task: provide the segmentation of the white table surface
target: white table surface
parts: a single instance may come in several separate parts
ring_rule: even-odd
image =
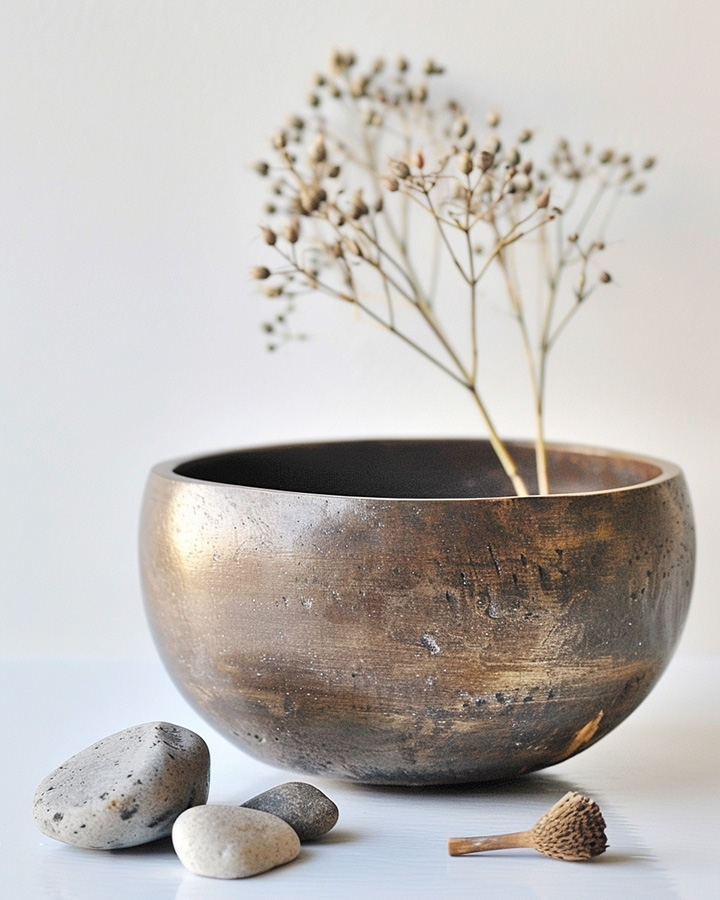
[[[97,739],[134,724],[161,719],[192,728],[207,740],[213,757],[210,802],[240,803],[272,785],[304,777],[269,767],[236,750],[204,723],[175,690],[156,658],[119,659],[8,659],[0,661],[4,800],[0,826],[0,896],[22,900],[115,900],[224,900],[228,898],[420,898],[602,898],[624,896],[629,900],[714,897],[720,890],[720,768],[716,762],[720,743],[720,658],[676,657],[646,703],[615,731],[582,754],[551,769],[503,785],[424,789],[381,789],[307,777],[336,801],[340,811],[338,826],[321,841],[304,845],[296,862],[248,880],[218,881],[193,875],[182,867],[168,840],[125,851],[82,851],[48,839],[35,828],[30,809],[35,787],[50,770]],[[457,858],[447,856],[447,837],[524,830],[570,788],[596,798],[605,816],[610,846],[606,854],[589,863],[566,863],[548,859],[528,849]]]

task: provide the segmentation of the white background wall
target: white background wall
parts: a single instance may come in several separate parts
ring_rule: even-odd
[[[697,514],[699,551],[695,598],[682,649],[697,653],[720,649],[720,501],[716,460],[720,431],[719,166],[720,5],[713,0],[519,0],[505,4],[483,0],[367,0],[353,4],[312,0],[145,0],[5,0],[0,6],[0,408],[3,456],[0,648],[10,652],[128,653],[150,650],[135,567],[137,518],[146,472],[163,458],[248,444],[334,436],[480,433],[465,397],[374,329],[351,326],[341,311],[322,301],[308,320],[315,339],[270,356],[258,330],[265,310],[246,274],[261,250],[256,233],[264,186],[249,169],[275,128],[302,105],[312,71],[323,67],[331,46],[352,47],[365,59],[402,52],[420,63],[431,55],[448,66],[447,88],[480,114],[497,105],[515,122],[660,157],[648,195],[626,207],[615,228],[624,238],[608,261],[618,286],[585,311],[553,361],[548,431],[551,438],[616,447],[673,459],[687,472]],[[531,432],[524,398],[510,396],[498,419],[509,436]]]

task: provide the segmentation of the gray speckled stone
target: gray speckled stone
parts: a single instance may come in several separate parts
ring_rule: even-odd
[[[186,810],[175,822],[172,832],[173,846],[183,865],[195,874],[216,878],[233,879],[252,876],[292,861],[300,853],[300,841],[294,830],[284,821],[270,814],[237,806],[209,805]]]
[[[333,828],[338,819],[338,807],[322,791],[310,784],[301,782],[288,782],[272,788],[245,802],[242,807],[265,811],[282,819],[294,829],[301,841],[317,839]]]
[[[210,763],[209,752],[204,740],[190,730],[164,722],[153,722],[129,728],[105,738],[73,756],[46,777],[38,787],[34,797],[33,813],[36,824],[44,834],[69,844],[89,849],[116,849],[149,842],[169,835],[176,818],[189,807],[205,803],[208,795]]]

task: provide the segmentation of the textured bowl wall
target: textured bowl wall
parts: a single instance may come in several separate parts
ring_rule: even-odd
[[[146,489],[141,528],[141,570],[149,622],[163,660],[184,695],[218,729],[242,749],[270,763],[299,771],[388,784],[444,783],[496,779],[547,767],[589,746],[621,722],[646,696],[671,658],[687,614],[694,568],[694,532],[687,489],[681,471],[667,463],[575,448],[552,448],[549,462],[555,495],[511,498],[486,443],[470,441],[344,442],[255,450],[162,464],[153,469]],[[532,450],[520,444],[513,449],[530,479]]]

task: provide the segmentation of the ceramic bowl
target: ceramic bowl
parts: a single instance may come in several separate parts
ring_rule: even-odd
[[[620,723],[646,696],[671,658],[687,614],[694,569],[694,523],[684,477],[675,465],[654,459],[588,448],[552,446],[548,453],[552,495],[509,497],[506,480],[487,442],[467,440],[396,440],[322,443],[250,449],[162,463],[153,469],[146,489],[141,526],[141,572],[149,624],[165,664],[181,691],[209,722],[243,750],[271,764],[302,772],[382,784],[433,784],[501,779],[549,766],[587,748]],[[534,459],[531,445],[510,445],[524,477],[531,483]]]

